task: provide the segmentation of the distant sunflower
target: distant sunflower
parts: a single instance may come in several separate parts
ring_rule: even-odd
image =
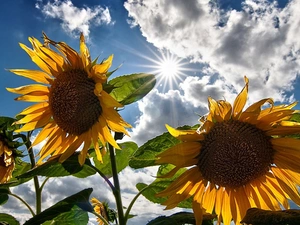
[[[12,173],[15,167],[15,162],[13,154],[13,152],[10,148],[3,137],[0,135],[0,184],[7,183],[12,177]]]
[[[93,198],[92,197],[91,201],[93,208],[94,206],[94,211],[99,215],[101,215],[107,222],[108,220],[108,218],[106,210],[105,205],[98,200],[99,199]],[[102,225],[105,223],[99,218],[97,218],[98,225]]]
[[[7,88],[7,90],[14,93],[21,94],[16,100],[38,103],[27,108],[18,114],[25,116],[16,123],[25,125],[16,132],[31,131],[38,128],[43,128],[36,138],[32,145],[36,145],[46,139],[46,143],[39,153],[40,158],[39,163],[48,156],[62,154],[60,158],[61,163],[71,155],[83,144],[79,157],[80,164],[83,164],[90,146],[93,142],[98,160],[102,162],[102,156],[99,148],[98,139],[104,146],[107,142],[116,148],[120,148],[112,136],[110,130],[127,134],[125,128],[131,126],[123,120],[116,110],[121,104],[103,90],[103,85],[107,80],[108,69],[111,67],[113,56],[98,64],[97,60],[91,61],[90,54],[85,42],[83,34],[80,37],[80,53],[78,53],[64,42],[55,42],[43,34],[44,38],[44,44],[42,44],[35,38],[28,38],[32,45],[33,49],[29,48],[23,44],[20,44],[21,48],[26,51],[36,65],[42,70],[11,69],[10,71],[16,74],[33,80],[40,84],[33,84],[16,88]],[[49,46],[54,46],[57,51],[52,50]]]
[[[248,80],[245,76],[245,86],[235,100],[233,106],[225,100],[216,101],[208,97],[209,113],[206,118],[201,119],[202,124],[198,130],[177,130],[167,125],[168,131],[182,142],[158,155],[157,164],[170,163],[176,166],[169,174],[170,177],[181,168],[190,167],[185,172],[163,191],[158,194],[159,197],[168,196],[168,198],[164,203],[167,209],[173,208],[182,201],[193,195],[193,209],[198,225],[202,223],[202,213],[217,213],[219,225],[222,220],[225,225],[229,225],[232,219],[237,225],[245,215],[248,208],[253,207],[272,210],[280,210],[280,206],[289,208],[288,198],[300,206],[300,197],[297,187],[300,183],[300,140],[287,136],[293,134],[300,133],[300,123],[288,121],[296,111],[292,109],[296,104],[274,106],[273,100],[269,98],[258,101],[242,111],[246,103],[248,92]],[[270,103],[271,107],[260,109],[265,103]]]

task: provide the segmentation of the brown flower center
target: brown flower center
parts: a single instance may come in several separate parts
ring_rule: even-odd
[[[83,70],[75,69],[77,70],[73,70],[61,73],[54,81],[51,87],[50,91],[49,104],[53,113],[53,117],[58,126],[66,132],[75,135],[79,135],[89,130],[97,121],[102,112],[102,110],[99,99],[94,93],[95,83],[92,79],[88,78],[87,73]]]
[[[274,151],[269,138],[264,132],[253,125],[235,120],[231,120],[218,123],[216,123],[206,136],[203,142],[199,156],[198,166],[204,178],[220,186],[235,188],[241,186],[266,173],[269,169],[269,167],[273,160]]]

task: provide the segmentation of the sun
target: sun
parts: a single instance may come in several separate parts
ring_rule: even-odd
[[[180,73],[182,69],[180,66],[180,64],[181,60],[176,58],[172,55],[168,54],[166,58],[164,54],[163,56],[164,56],[160,62],[158,62],[157,67],[157,71],[162,77],[172,79],[179,76]]]
[[[185,77],[187,77],[186,71],[187,71],[191,70],[186,67],[188,63],[183,61],[185,60],[174,55],[169,52],[160,52],[160,54],[155,54],[156,59],[150,58],[146,58],[151,61],[151,65],[147,65],[146,67],[151,68],[151,73],[155,74],[157,79],[157,83],[161,86],[166,90],[170,88],[172,89],[173,87],[177,85],[184,80]]]

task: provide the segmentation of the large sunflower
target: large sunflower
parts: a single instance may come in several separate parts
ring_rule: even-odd
[[[0,184],[6,183],[12,178],[12,174],[15,167],[15,161],[14,157],[13,152],[8,145],[4,138],[0,135]]]
[[[78,53],[64,42],[55,42],[44,34],[44,44],[42,44],[35,38],[28,38],[32,45],[33,49],[29,48],[23,44],[20,44],[21,48],[25,50],[34,62],[42,71],[38,70],[12,69],[9,71],[33,80],[40,84],[33,84],[16,88],[7,88],[10,92],[21,94],[16,100],[38,103],[23,110],[20,114],[25,116],[16,123],[25,125],[16,132],[31,131],[38,128],[43,128],[34,141],[32,145],[36,145],[47,138],[46,143],[39,153],[40,158],[39,163],[48,156],[61,154],[60,161],[64,161],[82,145],[83,146],[79,156],[79,162],[83,164],[90,146],[93,142],[97,155],[97,159],[101,161],[102,157],[98,141],[99,139],[104,146],[107,142],[116,148],[120,148],[112,136],[110,130],[127,134],[125,127],[131,126],[123,120],[115,109],[123,106],[103,90],[103,85],[107,80],[107,74],[112,62],[113,57],[112,55],[101,63],[97,63],[97,60],[92,61],[82,33],[80,37],[80,53]],[[54,46],[56,51],[49,47]]]
[[[253,104],[243,111],[246,102],[248,91],[248,80],[245,76],[245,86],[235,100],[233,106],[225,100],[216,101],[208,97],[209,113],[206,118],[201,119],[202,124],[198,130],[177,130],[167,125],[168,131],[182,142],[158,155],[157,163],[171,163],[176,167],[170,172],[170,176],[183,167],[190,167],[158,196],[169,196],[164,203],[168,209],[174,207],[183,200],[193,196],[193,209],[198,225],[202,223],[202,212],[210,213],[215,212],[218,216],[218,224],[223,220],[224,225],[229,225],[232,219],[237,225],[245,215],[248,208],[253,207],[272,210],[280,210],[280,207],[289,208],[288,198],[300,206],[300,197],[297,187],[300,183],[300,140],[288,136],[300,132],[300,123],[288,121],[296,111],[292,109],[296,104],[274,106],[272,98],[263,99]],[[270,103],[270,107],[262,109],[264,103]]]

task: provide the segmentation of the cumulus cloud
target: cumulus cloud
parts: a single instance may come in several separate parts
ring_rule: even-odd
[[[292,0],[283,8],[278,7],[276,1],[265,1],[245,0],[242,4],[242,11],[231,9],[222,9],[216,4],[211,1],[190,1],[184,2],[177,0],[164,1],[156,0],[129,0],[123,4],[134,23],[139,25],[142,35],[146,37],[148,42],[152,43],[160,49],[167,49],[180,57],[189,58],[194,62],[200,62],[206,65],[206,73],[208,67],[218,75],[220,87],[231,86],[237,93],[243,85],[243,76],[247,75],[250,80],[250,97],[251,102],[263,97],[271,97],[278,101],[292,101],[294,96],[287,94],[293,90],[295,81],[299,73],[300,63],[300,48],[299,31],[300,18],[298,11],[300,4],[300,0]]]
[[[40,10],[46,17],[58,19],[62,21],[61,24],[62,28],[68,33],[72,35],[76,35],[76,33],[81,32],[87,37],[89,36],[90,30],[92,26],[98,26],[104,24],[108,25],[109,24],[114,24],[111,17],[109,10],[107,7],[104,8],[100,6],[96,6],[91,8],[87,6],[79,8],[74,5],[71,0],[67,0],[63,1],[56,0],[53,2],[47,2],[47,4],[42,4],[44,3],[40,0],[35,4],[36,8]]]

